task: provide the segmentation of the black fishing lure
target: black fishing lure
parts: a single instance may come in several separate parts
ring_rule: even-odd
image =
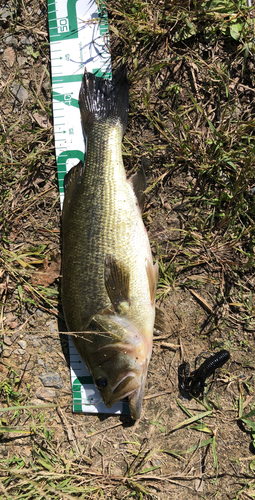
[[[198,397],[202,393],[203,393],[206,386],[206,379],[210,377],[213,373],[224,365],[228,361],[230,357],[230,353],[226,350],[222,350],[207,358],[199,367],[199,368],[190,373],[190,366],[188,362],[184,362],[180,365],[178,370],[179,386],[181,393],[186,396],[191,397]]]

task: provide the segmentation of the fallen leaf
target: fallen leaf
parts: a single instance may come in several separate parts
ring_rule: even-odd
[[[12,67],[14,65],[15,59],[15,53],[12,47],[9,47],[5,49],[3,53],[3,59],[6,64],[8,67]]]
[[[204,490],[204,482],[202,478],[200,479],[195,479],[194,482],[194,487],[196,492],[203,492]]]
[[[18,322],[17,321],[13,321],[9,323],[9,327],[12,329],[13,329],[17,328],[18,324]]]
[[[31,278],[31,283],[34,285],[42,285],[47,287],[55,281],[55,279],[59,277],[61,268],[61,257],[60,253],[56,253],[58,254],[53,254],[52,253],[50,265],[47,258],[44,259],[43,264],[39,269],[37,272],[35,272]]]
[[[33,118],[35,119],[39,126],[43,128],[47,128],[51,127],[51,123],[47,115],[41,115],[37,112],[33,114]]]
[[[17,317],[12,313],[8,313],[3,317],[5,318],[3,318],[6,325],[8,325],[12,322],[17,320]]]

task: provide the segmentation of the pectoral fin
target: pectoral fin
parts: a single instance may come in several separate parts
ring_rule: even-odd
[[[154,305],[156,298],[156,294],[158,279],[158,263],[157,261],[154,265],[149,261],[147,259],[146,264],[146,268],[149,284],[150,296],[151,300],[151,304]]]
[[[124,313],[127,308],[128,310],[130,303],[130,294],[129,290],[130,282],[130,275],[123,264],[117,260],[114,256],[108,255],[105,259],[104,273],[105,285],[110,300],[113,305],[115,310],[120,313]]]

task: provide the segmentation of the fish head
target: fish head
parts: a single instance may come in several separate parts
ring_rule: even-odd
[[[90,359],[89,365],[95,384],[106,406],[110,407],[116,402],[128,397],[131,417],[136,420],[140,417],[148,366],[152,349],[152,333],[149,340],[136,328],[133,323],[125,318],[117,316],[98,316],[93,318],[97,325],[97,332],[94,337],[96,337],[92,356],[93,362]]]

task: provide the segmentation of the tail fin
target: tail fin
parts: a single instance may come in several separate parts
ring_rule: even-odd
[[[81,114],[82,124],[86,135],[96,122],[104,122],[110,120],[114,126],[119,123],[122,127],[124,133],[126,129],[128,117],[128,87],[125,68],[121,67],[114,74],[112,80],[107,80],[90,73],[84,73],[84,74],[79,95],[79,103]]]

